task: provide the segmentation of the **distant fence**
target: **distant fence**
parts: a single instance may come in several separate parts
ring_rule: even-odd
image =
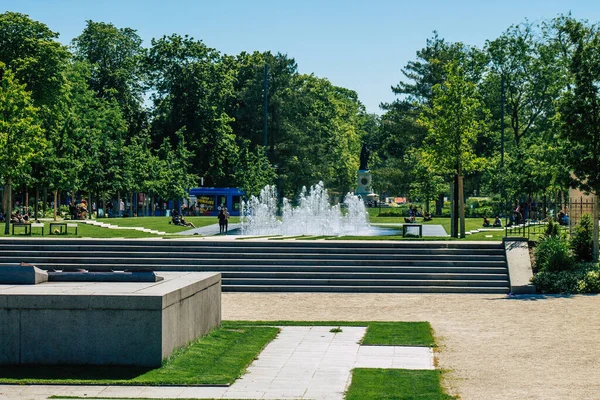
[[[559,223],[564,230],[568,230],[568,234],[572,234],[574,228],[580,221],[584,214],[589,214],[593,216],[595,204],[593,198],[587,197],[582,197],[578,199],[572,199],[568,202],[562,203],[543,203],[538,206],[536,205],[520,208],[512,211],[512,215],[506,216],[505,231],[505,236],[517,236],[529,238],[537,237],[545,232],[548,221],[552,220]]]

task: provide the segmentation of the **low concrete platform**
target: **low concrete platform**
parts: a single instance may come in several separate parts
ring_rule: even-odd
[[[187,344],[221,323],[221,277],[219,273],[173,272],[162,272],[163,281],[155,282],[47,282],[36,285],[0,285],[0,365],[48,364],[129,365],[156,367],[176,349]]]

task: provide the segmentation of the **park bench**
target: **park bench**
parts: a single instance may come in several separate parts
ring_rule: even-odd
[[[31,234],[31,229],[36,228],[41,228],[41,233],[43,237],[44,233],[44,224],[39,222],[35,222],[30,224],[31,228],[30,227],[30,232]]]
[[[31,235],[31,224],[27,223],[18,223],[20,222],[14,223],[13,221],[12,226],[12,235],[16,234],[15,233],[15,228],[24,228],[24,234],[27,235]]]
[[[49,227],[50,233],[54,233],[54,227],[58,227],[60,235],[61,234],[68,234],[68,229],[71,228],[75,228],[75,233],[77,236],[78,232],[78,224],[76,223],[60,222],[50,222]],[[63,233],[63,229],[64,227],[64,231]]]
[[[409,236],[413,236],[422,237],[422,224],[417,224],[411,223],[409,224],[405,223],[402,227],[402,236],[404,237]]]

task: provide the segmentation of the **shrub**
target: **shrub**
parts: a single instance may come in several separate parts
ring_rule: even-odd
[[[600,293],[600,267],[598,264],[586,263],[582,263],[575,266],[573,270],[569,271],[562,271],[556,272],[544,271],[540,272],[533,277],[532,283],[536,285],[538,291],[545,293]]]
[[[597,263],[594,268],[586,272],[581,280],[579,280],[577,289],[579,293],[600,293],[600,269]]]
[[[541,272],[544,271],[553,272],[564,271],[572,269],[574,262],[567,241],[558,235],[553,236],[546,236],[541,239],[535,250],[535,266],[537,270]]]
[[[576,261],[589,262],[593,260],[593,230],[592,217],[588,214],[584,214],[574,229],[574,234],[570,242],[570,246]]]
[[[544,293],[578,293],[578,284],[581,276],[575,271],[563,271],[557,272],[541,271],[532,278],[532,282],[536,287],[537,291]]]
[[[557,221],[549,220],[544,234],[545,237],[557,237],[559,236],[559,232],[560,226]]]
[[[403,212],[400,210],[391,210],[389,211],[385,211],[378,214],[378,217],[400,217],[407,216],[407,213]]]

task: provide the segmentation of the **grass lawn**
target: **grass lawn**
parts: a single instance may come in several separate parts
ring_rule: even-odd
[[[346,394],[345,400],[383,399],[392,400],[448,400],[456,398],[444,393],[443,389],[440,384],[441,372],[436,370],[413,370],[391,369],[376,369],[356,368],[353,371],[351,384]]]
[[[225,328],[216,329],[188,346],[177,351],[159,368],[153,369],[130,367],[116,367],[48,366],[26,367],[10,366],[0,367],[0,384],[83,384],[154,385],[171,385],[230,384],[244,373],[247,367],[269,342],[273,340],[279,332],[279,328],[259,326],[246,326],[233,329]]]
[[[377,345],[390,345],[435,346],[431,328],[428,322],[386,322],[308,321],[223,321],[221,328],[214,330],[190,345],[177,351],[159,368],[152,369],[129,367],[35,366],[0,366],[0,384],[68,384],[171,385],[230,384],[244,373],[248,365],[255,359],[265,346],[275,338],[279,331],[275,326],[336,326],[367,326],[367,332],[362,344]]]
[[[99,219],[98,221],[109,223],[121,226],[134,227],[142,227],[165,232],[178,232],[191,229],[192,228],[170,224],[171,217],[161,217],[144,217]],[[202,227],[219,223],[217,217],[209,216],[200,216],[198,217],[184,217],[185,221],[193,223],[197,227]],[[230,223],[239,223],[239,217],[230,217]]]
[[[335,327],[342,326],[363,326],[368,328],[362,344],[366,345],[383,345],[436,347],[431,326],[428,322],[387,322],[365,321],[223,321],[222,326],[229,329],[242,328],[248,326],[330,326]]]
[[[170,224],[171,217],[134,217],[132,218],[102,218],[97,221],[125,227],[141,227],[168,233],[175,233],[191,229],[191,227],[186,227]],[[64,237],[119,238],[146,238],[150,237],[159,238],[160,236],[155,234],[125,229],[111,229],[93,226],[80,222],[66,221],[79,224],[77,237],[73,232],[72,228],[69,229],[69,234],[59,236]],[[185,217],[186,222],[191,222],[197,227],[201,227],[219,223],[215,217]],[[32,228],[32,237],[41,237],[41,228]],[[44,230],[45,236],[49,236],[49,221],[44,221]],[[16,231],[15,237],[24,237],[23,228],[21,228]],[[231,217],[230,223],[239,223],[239,217]],[[0,236],[4,236],[4,229],[0,228]]]

